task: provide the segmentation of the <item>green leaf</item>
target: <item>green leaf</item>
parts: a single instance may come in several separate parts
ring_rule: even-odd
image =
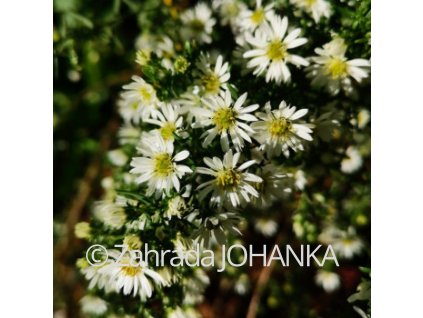
[[[139,194],[124,190],[116,190],[117,194],[121,195],[129,199],[131,199],[139,201],[146,204],[149,204],[148,200],[147,202],[145,198],[145,197]]]
[[[71,12],[67,12],[64,17],[69,27],[74,28],[80,28],[85,27],[83,28],[93,29],[94,26],[91,20],[77,13]]]

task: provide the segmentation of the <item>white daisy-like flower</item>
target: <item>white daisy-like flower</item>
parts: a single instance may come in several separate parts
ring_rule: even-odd
[[[161,59],[161,63],[163,67],[169,70],[173,71],[173,66],[172,59],[175,55],[175,49],[173,41],[167,36],[155,36],[148,33],[144,33],[136,39],[135,46],[137,50],[136,58],[135,62],[142,66],[146,65],[149,61],[153,52],[156,55]]]
[[[316,23],[318,23],[321,18],[324,17],[329,18],[331,14],[331,7],[329,3],[327,1],[323,0],[290,0],[290,2],[307,13],[307,14],[311,15]]]
[[[174,148],[173,143],[165,142],[160,135],[156,135],[141,141],[141,142],[137,149],[144,157],[134,157],[130,164],[132,168],[129,173],[140,174],[140,175],[136,180],[137,183],[147,183],[148,188],[146,194],[150,196],[156,193],[157,196],[165,193],[169,195],[172,188],[179,192],[180,188],[180,178],[187,173],[191,173],[192,171],[188,166],[177,164],[180,161],[186,159],[189,155],[189,151],[185,150],[182,151],[173,156]]]
[[[116,260],[101,268],[100,271],[110,278],[110,280],[116,287],[117,291],[122,291],[124,295],[128,295],[132,294],[135,298],[138,294],[142,300],[151,297],[155,285],[159,287],[165,284],[163,278],[156,272],[148,268],[144,262],[138,259],[134,260],[129,255],[125,255],[119,259],[119,262]],[[151,283],[150,279],[153,281],[154,285]]]
[[[348,259],[352,258],[356,255],[360,254],[364,247],[362,240],[358,237],[354,228],[350,226],[347,231],[341,231],[337,236],[333,242],[333,246],[335,253],[341,257]]]
[[[126,215],[123,206],[118,204],[111,201],[99,201],[94,204],[94,208],[93,212],[95,217],[107,226],[114,229],[120,229],[125,224],[126,220]]]
[[[363,162],[362,156],[361,155],[357,148],[352,146],[349,146],[346,151],[346,153],[347,157],[342,160],[341,163],[341,171],[347,174],[351,174],[355,172],[362,166]]]
[[[304,171],[302,170],[297,170],[294,175],[294,181],[295,187],[300,190],[304,190],[304,189],[307,184],[307,179]]]
[[[322,233],[318,236],[319,241],[327,245],[332,245],[336,255],[347,259],[351,259],[356,255],[360,254],[364,247],[363,241],[358,237],[354,228],[350,227],[346,230],[342,230],[332,225],[325,228]]]
[[[119,167],[123,166],[127,163],[128,159],[127,155],[125,153],[122,149],[114,149],[116,150],[112,150],[107,153],[108,160],[114,165]]]
[[[184,40],[195,40],[201,43],[211,43],[212,39],[211,34],[216,21],[212,16],[212,12],[208,5],[202,2],[197,4],[194,8],[187,10],[181,14],[181,19],[183,26],[181,31],[181,35]]]
[[[229,25],[234,28],[238,22],[239,17],[241,12],[246,10],[247,6],[242,2],[238,0],[214,0],[213,3],[213,8],[219,13],[221,25]]]
[[[309,111],[305,109],[296,110],[295,106],[289,107],[284,100],[279,105],[278,109],[272,110],[269,101],[264,108],[265,112],[259,112],[255,114],[260,120],[251,125],[256,132],[254,138],[261,144],[260,149],[266,151],[269,158],[274,156],[278,156],[282,153],[287,157],[289,157],[289,148],[294,151],[303,150],[302,140],[310,141],[313,139],[311,135],[312,131],[312,125],[299,122],[298,120],[305,115]]]
[[[238,152],[244,147],[244,140],[252,143],[250,136],[254,131],[246,122],[257,121],[256,117],[250,113],[256,110],[260,106],[257,104],[242,107],[247,98],[247,93],[242,94],[232,105],[232,98],[229,91],[225,91],[221,96],[211,96],[201,99],[206,108],[200,108],[193,110],[199,118],[198,122],[195,127],[206,127],[213,126],[204,133],[200,138],[204,138],[203,147],[210,145],[217,135],[220,135],[221,146],[224,151],[228,151],[230,147],[230,140]]]
[[[106,264],[98,266],[99,265],[91,265],[81,269],[81,272],[84,276],[88,282],[89,280],[88,289],[92,289],[96,288],[103,289],[107,293],[113,292],[117,292],[116,286],[110,281],[110,277],[104,273],[103,273],[101,269],[106,266],[108,262]],[[96,257],[100,257],[97,254]]]
[[[203,107],[200,94],[200,90],[201,90],[199,86],[195,85],[195,86],[191,87],[185,92],[179,96],[179,98],[172,101],[172,103],[176,104],[180,106],[180,113],[185,115],[185,121],[191,125],[195,120],[196,116],[193,111],[194,109]]]
[[[273,2],[265,6],[262,5],[262,0],[256,0],[256,5],[254,10],[246,9],[242,10],[239,16],[239,24],[241,29],[245,31],[250,31],[252,32],[264,25],[268,21],[270,17],[273,13]]]
[[[180,110],[179,106],[166,103],[161,103],[159,109],[156,114],[157,118],[155,119],[151,118],[146,120],[146,122],[156,125],[160,127],[158,130],[161,136],[165,142],[174,141],[174,134],[177,134],[179,129],[181,128],[183,123],[183,119],[180,115]]]
[[[278,223],[275,221],[271,219],[265,218],[260,218],[255,220],[254,225],[255,230],[259,233],[266,237],[271,237],[276,234],[276,233],[278,229]]]
[[[118,139],[118,141],[120,145],[124,145],[128,144],[135,145],[138,143],[141,132],[140,128],[132,126],[132,124],[128,123],[127,123],[119,129],[117,133]]]
[[[193,237],[197,243],[207,249],[212,244],[216,244],[223,245],[227,243],[227,234],[236,235],[242,235],[237,227],[241,220],[240,216],[236,213],[232,212],[222,212],[212,216],[206,217],[202,223],[198,230],[193,233]]]
[[[118,103],[120,113],[126,122],[130,122],[133,121],[136,125],[141,120],[147,119],[152,116],[155,117],[155,113],[157,108],[158,99],[157,98],[155,89],[142,78],[138,76],[133,76],[132,78],[133,82],[123,86],[126,91],[121,94],[122,98]]]
[[[142,50],[147,53],[149,54],[155,50],[156,46],[156,37],[150,33],[148,32],[144,32],[137,37],[135,41],[135,48],[138,50]]]
[[[220,55],[218,56],[216,61],[214,67],[212,67],[210,61],[210,56],[202,54],[199,60],[196,65],[197,65],[199,72],[198,76],[197,83],[201,88],[204,96],[211,95],[218,95],[221,91],[227,89],[227,83],[230,77],[229,68],[229,63],[227,62],[223,63],[223,57]]]
[[[297,28],[293,30],[286,35],[288,28],[288,20],[286,17],[282,18],[276,15],[270,15],[269,23],[264,24],[263,27],[256,31],[254,35],[246,34],[246,40],[253,48],[245,52],[243,57],[251,60],[247,64],[247,68],[254,68],[253,74],[258,76],[266,72],[266,82],[274,81],[279,85],[282,81],[287,82],[291,79],[291,74],[287,64],[290,63],[296,66],[308,66],[309,62],[305,59],[297,55],[291,54],[289,50],[296,48],[305,44],[307,39],[300,37],[301,29]]]
[[[87,296],[82,297],[79,302],[81,307],[81,311],[85,314],[92,315],[102,315],[106,312],[108,307],[107,302],[100,298],[95,296],[89,295],[85,295]]]
[[[175,49],[173,41],[167,36],[164,36],[160,37],[157,43],[154,53],[161,59],[161,63],[163,67],[169,70],[173,71],[174,67],[173,64],[172,59],[175,55]]]
[[[144,115],[146,115],[147,114],[142,111],[144,109],[141,104],[138,100],[132,100],[128,98],[124,98],[117,101],[118,110],[120,115],[126,123],[133,123],[138,124],[142,119]]]
[[[315,278],[316,284],[322,287],[326,292],[330,293],[336,290],[340,287],[341,283],[339,275],[333,272],[331,272],[324,270],[318,270],[316,275]]]
[[[191,275],[187,277],[184,277],[182,283],[183,287],[184,297],[183,304],[191,306],[201,303],[204,299],[204,294],[205,290],[210,283],[210,279],[205,271],[198,267],[196,267]]]
[[[197,173],[209,175],[214,178],[203,183],[196,189],[201,190],[199,196],[200,200],[204,199],[209,193],[212,193],[210,204],[221,206],[229,204],[233,207],[237,207],[243,202],[250,202],[250,196],[258,198],[259,194],[253,184],[262,182],[262,179],[256,175],[245,171],[249,167],[256,163],[255,160],[246,161],[238,167],[238,162],[240,158],[240,153],[234,153],[230,149],[224,156],[223,161],[216,157],[210,158],[206,157],[203,159],[207,167],[198,167],[196,170]]]
[[[263,182],[255,184],[255,186],[259,193],[260,194],[258,198],[253,198],[252,202],[256,207],[261,208],[265,208],[270,206],[274,202],[278,199],[282,198],[284,194],[289,193],[291,189],[287,187],[287,179],[288,175],[282,171],[282,168],[271,164],[267,164],[257,169],[256,174],[263,179]]]
[[[350,94],[354,93],[353,80],[360,83],[369,76],[370,61],[365,59],[356,59],[348,60],[345,56],[347,46],[342,38],[337,37],[330,42],[326,44],[321,48],[316,48],[315,52],[318,56],[311,57],[311,60],[314,64],[307,69],[307,76],[312,79],[311,85],[317,88],[324,87],[330,94],[335,95],[339,93],[342,89],[346,94]]]
[[[249,278],[248,275],[243,273],[239,277],[236,281],[234,285],[234,289],[237,294],[240,295],[245,295],[251,288],[251,283]]]

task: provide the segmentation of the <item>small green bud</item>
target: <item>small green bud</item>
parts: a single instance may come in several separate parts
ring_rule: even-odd
[[[181,74],[185,73],[188,68],[190,65],[190,64],[186,59],[186,58],[182,56],[178,56],[175,62],[174,63],[174,67],[176,72]]]

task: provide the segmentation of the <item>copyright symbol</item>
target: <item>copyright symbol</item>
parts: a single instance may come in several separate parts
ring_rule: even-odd
[[[86,259],[89,264],[93,266],[101,266],[105,264],[107,262],[108,258],[108,254],[107,250],[104,246],[97,244],[89,247],[86,253]]]

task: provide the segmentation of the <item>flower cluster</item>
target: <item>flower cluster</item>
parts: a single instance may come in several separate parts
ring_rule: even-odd
[[[217,0],[211,5],[201,2],[177,15],[174,30],[161,30],[161,34],[141,35],[137,41],[136,64],[140,69],[130,82],[123,85],[118,102],[118,110],[123,122],[117,136],[119,147],[109,152],[108,159],[114,167],[112,175],[103,180],[104,196],[94,205],[93,222],[78,225],[76,231],[78,237],[110,246],[109,255],[116,253],[112,248],[115,244],[124,244],[136,250],[146,242],[158,249],[173,248],[184,249],[198,242],[204,250],[241,239],[241,234],[253,219],[255,231],[268,238],[276,235],[280,218],[274,207],[279,205],[290,206],[300,200],[300,205],[293,219],[293,230],[298,238],[333,245],[342,257],[349,259],[362,252],[364,245],[354,228],[334,227],[335,216],[322,218],[323,228],[319,232],[307,207],[313,201],[328,209],[334,205],[308,191],[300,194],[310,183],[309,175],[316,174],[310,182],[318,183],[322,179],[315,161],[321,165],[330,160],[320,155],[318,148],[330,149],[332,139],[338,175],[349,175],[360,171],[366,151],[339,141],[340,122],[349,120],[356,129],[364,131],[368,121],[360,126],[344,113],[336,112],[343,105],[329,102],[334,94],[348,99],[369,77],[369,60],[365,58],[347,59],[348,45],[337,33],[326,34],[326,38],[333,37],[329,43],[316,39],[293,18],[270,2],[266,4],[258,0],[252,8],[237,0]],[[125,257],[120,267],[108,262],[100,267],[89,266],[81,260],[78,265],[96,296],[86,296],[81,303],[87,312],[94,306],[99,314],[109,310],[109,293],[137,297],[144,305],[138,312],[126,308],[121,310],[135,316],[196,317],[195,306],[209,281],[202,268],[191,269],[141,265],[133,267]],[[331,18],[332,10],[327,0],[306,1],[291,0],[285,9],[304,12],[313,24]],[[339,288],[340,278],[326,268],[317,274],[316,282],[329,292]],[[157,296],[165,308],[162,312],[153,314],[155,306],[147,306]],[[247,283],[237,282],[236,289],[245,294],[249,276],[242,274]],[[222,39],[232,42],[232,50],[225,49]],[[323,86],[329,94],[319,91]],[[223,34],[223,29],[233,34]],[[325,97],[316,98],[316,93]]]

